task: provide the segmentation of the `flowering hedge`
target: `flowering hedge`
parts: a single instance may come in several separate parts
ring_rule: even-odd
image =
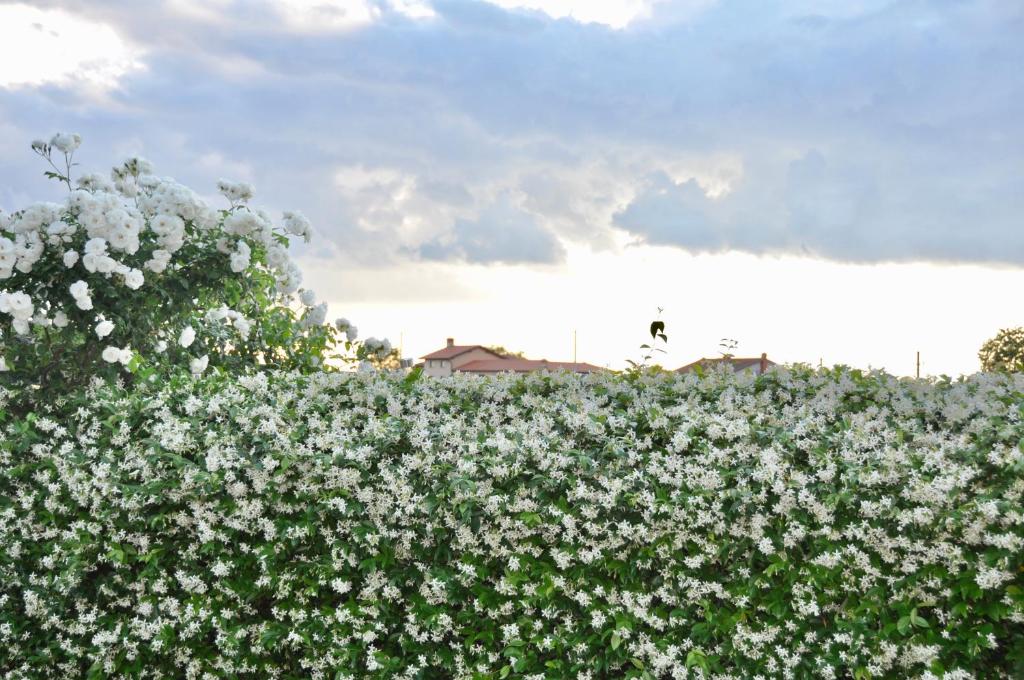
[[[0,669],[6,678],[109,677],[196,678],[1024,678],[1024,453],[1024,375],[981,375],[959,382],[900,381],[882,374],[778,369],[763,376],[542,375],[432,380],[373,374],[206,375],[128,389],[100,384],[53,407],[68,415],[4,416],[0,457]]]

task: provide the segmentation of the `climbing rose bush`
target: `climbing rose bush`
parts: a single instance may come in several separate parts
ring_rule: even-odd
[[[52,168],[45,174],[67,186],[68,196],[60,203],[37,203],[7,215],[0,210],[0,320],[0,371],[8,384],[34,384],[57,392],[87,382],[93,375],[118,376],[176,368],[200,374],[213,367],[242,371],[256,366],[311,370],[321,368],[326,360],[358,354],[356,327],[346,320],[326,324],[326,304],[318,303],[313,291],[301,288],[301,273],[288,254],[289,238],[311,239],[311,224],[298,212],[285,212],[277,222],[264,210],[249,206],[254,191],[248,183],[218,182],[225,203],[216,209],[175,180],[158,176],[146,160],[133,157],[111,171],[109,178],[91,173],[72,179],[73,157],[82,139],[76,134],[56,134],[49,142],[35,141],[32,147]],[[384,356],[392,349],[377,341],[366,353]]]
[[[898,380],[882,373],[774,369],[765,374],[468,376],[432,380],[373,374],[263,372],[241,377],[208,374],[127,388],[100,382],[66,401],[25,417],[0,415],[0,668],[10,680],[36,678],[607,678],[917,678],[1024,678],[1024,375],[980,375],[956,382]]]

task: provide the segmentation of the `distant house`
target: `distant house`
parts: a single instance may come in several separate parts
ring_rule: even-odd
[[[425,374],[434,377],[444,377],[452,374],[452,372],[469,363],[485,360],[504,360],[504,356],[485,347],[478,345],[455,345],[453,338],[447,338],[447,343],[445,348],[436,351],[422,357],[423,361],[422,366]]]
[[[518,357],[507,357],[480,345],[456,345],[453,338],[448,338],[445,347],[422,357],[423,361],[420,365],[427,376],[444,377],[456,372],[484,374],[495,374],[505,372],[524,373],[545,370],[553,371],[562,370],[579,373],[587,373],[601,371],[605,369],[587,363],[565,362],[526,359]]]
[[[766,353],[762,353],[760,357],[753,358],[749,357],[733,357],[703,358],[677,369],[676,372],[683,373],[692,372],[698,366],[706,367],[708,368],[718,366],[724,363],[730,365],[734,372],[740,372],[746,370],[751,370],[756,374],[760,374],[766,371],[768,367],[776,365],[776,363],[768,359]]]

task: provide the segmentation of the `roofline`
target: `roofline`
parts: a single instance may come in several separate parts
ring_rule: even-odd
[[[487,352],[501,359],[505,359],[506,357],[482,345],[473,345],[471,346],[463,346],[462,350],[441,358],[441,360],[454,358],[472,350],[479,349]],[[440,350],[436,350],[420,357],[422,359],[426,359],[437,353],[453,348],[446,347]]]

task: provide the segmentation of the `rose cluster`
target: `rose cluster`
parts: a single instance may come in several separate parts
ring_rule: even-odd
[[[309,221],[299,212],[285,212],[279,226],[265,210],[249,206],[254,193],[250,184],[222,181],[217,186],[229,205],[217,210],[188,188],[170,178],[157,176],[149,161],[131,157],[105,177],[93,173],[72,179],[72,157],[82,140],[77,134],[56,134],[49,142],[37,141],[31,147],[54,168],[47,174],[65,183],[69,190],[65,201],[37,203],[9,214],[0,211],[0,313],[9,319],[0,325],[0,371],[19,371],[37,382],[43,374],[48,381],[75,368],[66,362],[55,369],[47,363],[74,354],[77,362],[115,365],[131,371],[139,364],[175,363],[200,372],[210,363],[274,364],[288,361],[318,367],[339,342],[351,350],[356,331],[348,322],[343,329],[325,323],[326,304],[316,305],[314,292],[301,289],[302,273],[288,254],[288,237],[297,236],[308,242],[312,232]],[[186,327],[198,335],[198,343],[173,343]]]

